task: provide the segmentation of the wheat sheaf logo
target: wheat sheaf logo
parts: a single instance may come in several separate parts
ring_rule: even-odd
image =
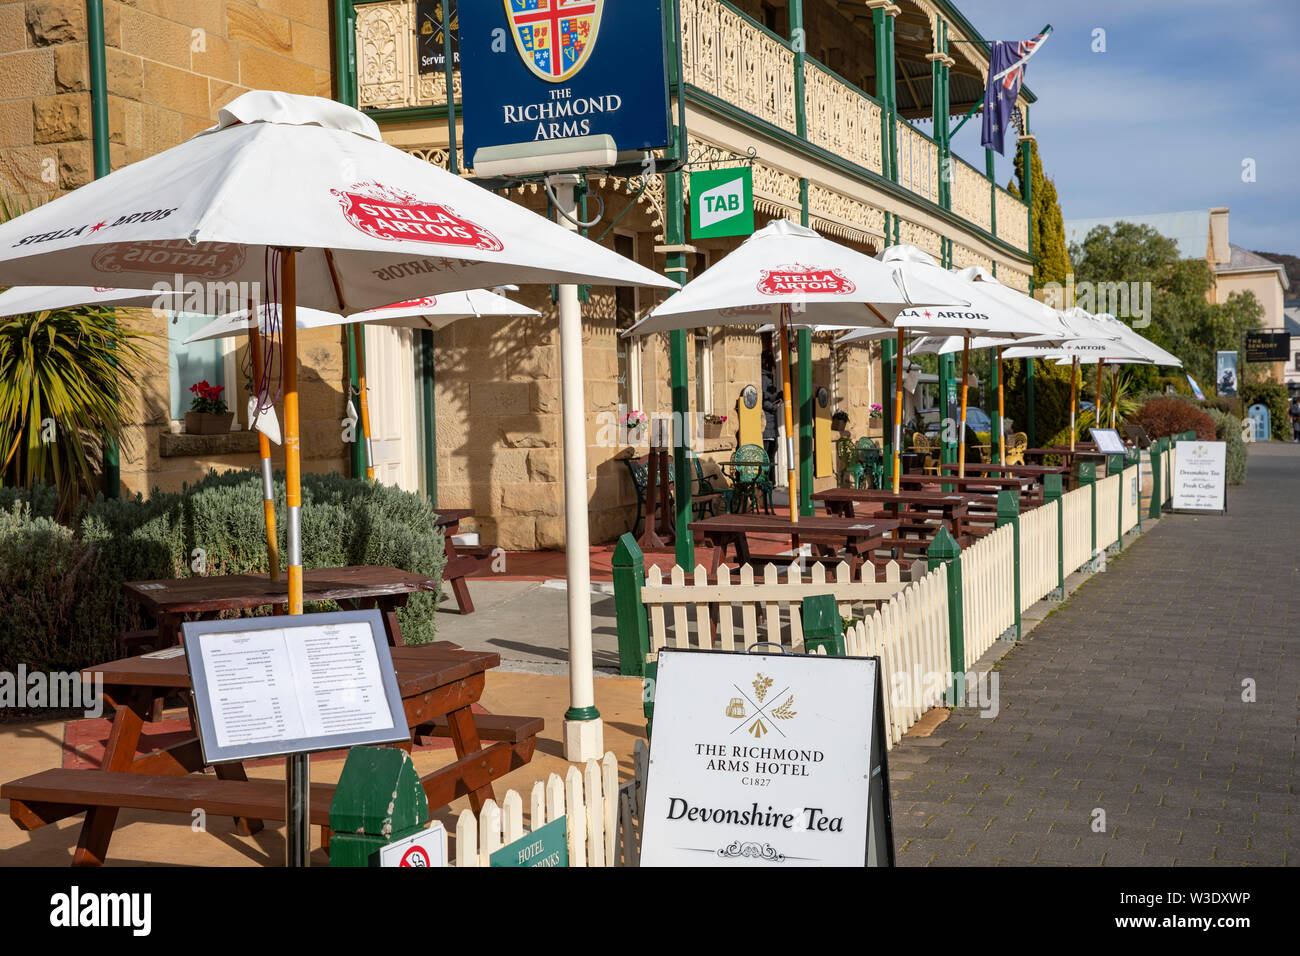
[[[797,711],[793,709],[795,698],[788,687],[768,699],[774,679],[760,672],[752,682],[753,698],[745,691],[733,684],[739,695],[730,698],[724,712],[727,717],[743,721],[736,729],[743,727],[757,739],[769,732],[769,727],[764,718],[771,722],[771,726],[784,736],[776,722],[789,720],[797,716]],[[750,705],[753,714],[745,708],[746,701]],[[784,700],[778,706],[774,706],[783,696]]]

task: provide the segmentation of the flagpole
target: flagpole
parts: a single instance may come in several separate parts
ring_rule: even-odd
[[[780,330],[782,354],[782,383],[786,437],[787,470],[790,510],[790,520],[792,524],[798,522],[798,483],[796,463],[794,453],[792,394],[790,373],[791,367],[791,357],[789,345],[789,305],[783,302],[780,313]]]

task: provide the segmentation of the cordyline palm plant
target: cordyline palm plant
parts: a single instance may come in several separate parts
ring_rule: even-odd
[[[125,384],[137,378],[142,359],[141,334],[119,325],[110,309],[87,307],[0,317],[0,475],[5,483],[27,487],[41,482],[58,488],[61,514],[73,510],[81,494],[93,495],[99,486],[99,469],[105,436],[120,440],[128,420],[129,400]],[[13,202],[0,197],[0,222],[20,212]]]

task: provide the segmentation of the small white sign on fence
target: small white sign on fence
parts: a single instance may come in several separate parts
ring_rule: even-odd
[[[1177,441],[1173,477],[1173,511],[1214,511],[1221,512],[1225,510],[1226,442],[1197,441]]]
[[[642,837],[642,866],[840,866],[893,865],[893,851],[884,750],[878,659],[675,650],[660,650]]]
[[[390,844],[380,849],[380,867],[443,868],[447,859],[447,835],[442,823],[435,822],[429,827],[405,839]]]

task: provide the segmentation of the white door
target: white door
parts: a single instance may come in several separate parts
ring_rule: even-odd
[[[365,329],[365,354],[374,470],[377,481],[419,493],[420,451],[418,435],[413,330],[368,325]]]

